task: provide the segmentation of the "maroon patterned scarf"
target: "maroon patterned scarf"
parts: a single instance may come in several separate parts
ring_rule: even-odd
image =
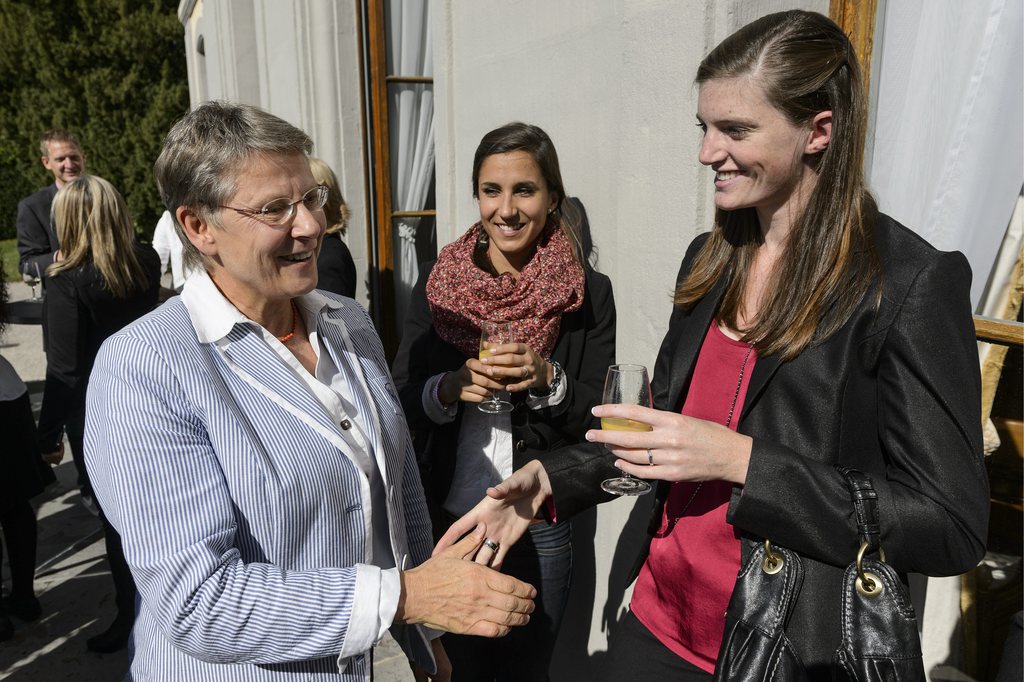
[[[553,221],[549,221],[539,237],[534,255],[516,278],[509,273],[496,276],[478,267],[474,261],[474,251],[481,236],[486,234],[478,222],[461,237],[442,249],[427,282],[426,291],[435,329],[441,338],[455,346],[468,357],[477,357],[479,347],[481,322],[485,320],[511,321],[515,341],[528,344],[542,357],[550,357],[558,337],[561,315],[579,309],[583,304],[585,275],[583,269],[574,257],[569,240]]]

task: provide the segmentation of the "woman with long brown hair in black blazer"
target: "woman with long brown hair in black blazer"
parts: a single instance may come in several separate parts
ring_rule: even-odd
[[[765,539],[796,552],[805,578],[785,633],[811,679],[831,679],[831,659],[840,639],[839,604],[843,571],[857,553],[857,535],[850,495],[840,466],[861,470],[872,477],[880,508],[881,540],[889,564],[899,571],[951,576],[971,568],[983,555],[988,509],[987,479],[981,456],[980,381],[969,297],[971,273],[963,254],[940,252],[877,209],[862,180],[867,105],[854,50],[840,28],[821,14],[793,11],[763,17],[728,37],[698,67],[698,123],[704,134],[699,160],[714,171],[716,214],[713,230],[695,239],[682,262],[669,327],[654,369],[654,409],[622,405],[599,405],[594,415],[634,419],[651,425],[651,432],[589,431],[587,439],[608,446],[615,457],[586,446],[563,450],[526,465],[452,528],[441,544],[480,519],[487,523],[486,533],[507,547],[545,498],[552,497],[560,519],[600,500],[599,481],[622,471],[659,482],[649,545],[634,588],[630,611],[610,641],[606,679],[708,679],[716,669],[726,623],[736,616],[731,598],[738,570]]]

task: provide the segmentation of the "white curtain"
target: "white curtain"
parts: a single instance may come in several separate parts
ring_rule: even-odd
[[[977,307],[1024,180],[1024,80],[1021,69],[1024,60],[1024,4],[1019,0],[888,0],[876,26],[875,50],[882,49],[873,79],[877,79],[877,103],[869,182],[880,202],[881,209],[944,250],[960,250],[968,257],[974,273],[971,302]]]
[[[389,86],[389,120],[391,147],[392,210],[422,210],[428,197],[434,166],[434,121],[433,88],[429,85],[398,84]],[[403,76],[433,76],[433,69],[430,0],[388,0],[388,73]],[[394,221],[395,284],[396,310],[399,326],[404,318],[411,290],[419,275],[416,251],[417,228],[423,219],[413,218]]]

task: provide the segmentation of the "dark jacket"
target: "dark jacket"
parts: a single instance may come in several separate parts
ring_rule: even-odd
[[[563,367],[566,395],[557,406],[532,411],[525,403],[526,392],[513,394],[514,409],[512,415],[513,469],[532,459],[542,459],[553,449],[580,442],[586,429],[598,427],[598,422],[590,413],[590,408],[600,402],[607,367],[615,362],[615,334],[616,316],[611,284],[608,277],[588,269],[583,305],[579,310],[562,315],[557,341],[551,357]],[[440,373],[459,369],[468,358],[436,334],[426,295],[426,283],[434,264],[430,262],[423,267],[420,278],[413,290],[400,346],[393,367],[393,376],[408,420],[421,468],[428,501],[435,510],[440,508],[447,496],[454,472],[457,441],[463,410],[477,408],[460,402],[458,416],[450,423],[439,425],[429,419],[423,410],[422,395],[426,380]]]
[[[150,246],[136,245],[137,252],[149,277],[144,288],[134,291],[125,299],[116,298],[106,287],[98,270],[94,265],[63,271],[48,279],[48,287],[44,305],[44,320],[49,332],[45,389],[38,427],[40,450],[48,453],[58,449],[65,424],[69,416],[84,408],[88,378],[100,346],[111,335],[156,306],[160,281],[160,261],[155,251]]]
[[[352,298],[355,296],[357,277],[355,265],[349,249],[339,233],[332,233],[324,236],[319,255],[317,259],[318,279],[317,288]]]
[[[57,191],[56,184],[51,184],[21,200],[17,205],[16,228],[20,272],[35,274],[37,265],[41,280],[45,276],[46,268],[53,263],[53,253],[59,249],[57,235],[50,219],[51,206]]]
[[[882,300],[876,314],[874,292],[870,292],[850,320],[835,335],[784,364],[776,357],[758,358],[737,430],[754,438],[746,484],[735,488],[726,519],[742,532],[744,562],[755,545],[765,537],[802,555],[805,571],[803,586],[787,632],[813,679],[829,679],[828,665],[839,640],[841,570],[857,556],[857,537],[850,496],[835,465],[857,468],[871,474],[879,499],[883,549],[889,562],[899,571],[952,576],[974,567],[984,553],[988,514],[988,485],[981,452],[980,377],[969,295],[971,272],[963,254],[941,252],[884,214],[876,224],[876,241],[882,266]],[[680,411],[701,345],[724,292],[723,282],[689,310],[674,308],[653,377],[654,400],[659,409]],[[604,499],[598,488],[600,480],[615,471],[612,457],[595,448],[583,446],[549,454],[546,461],[560,518]],[[680,280],[686,275],[706,235],[693,242],[680,268]],[[653,514],[660,519],[669,484],[659,484]]]

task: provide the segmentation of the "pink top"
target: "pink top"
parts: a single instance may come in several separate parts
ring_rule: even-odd
[[[737,530],[726,521],[726,510],[734,485],[725,481],[707,481],[702,484],[679,482],[672,484],[660,527],[652,541],[649,555],[636,582],[630,607],[639,620],[666,646],[680,657],[708,672],[713,672],[724,631],[725,614],[740,565],[740,546]],[[682,414],[736,428],[756,358],[756,352],[751,345],[727,337],[713,320],[700,351]]]

